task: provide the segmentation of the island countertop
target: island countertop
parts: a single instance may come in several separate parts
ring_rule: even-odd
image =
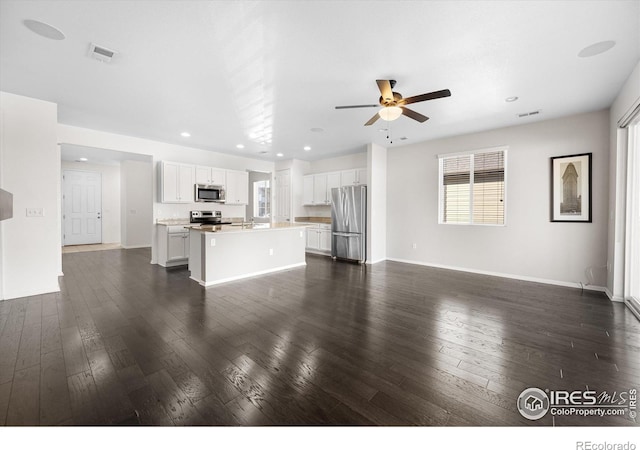
[[[189,264],[190,278],[205,287],[253,276],[261,275],[276,271],[297,268],[305,265],[306,229],[310,225],[286,223],[259,223],[242,226],[223,225],[185,226],[190,229],[189,250]]]
[[[185,227],[194,231],[222,233],[249,233],[253,232],[277,230],[288,229],[306,228],[310,226],[309,224],[305,224],[285,222],[277,222],[275,223],[253,223],[255,224],[245,223],[244,226],[240,225],[190,225]]]

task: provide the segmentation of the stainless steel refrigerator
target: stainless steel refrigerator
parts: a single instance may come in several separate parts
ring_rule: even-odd
[[[332,189],[332,257],[342,259],[354,261],[362,263],[366,261],[367,195],[366,186],[348,186]]]

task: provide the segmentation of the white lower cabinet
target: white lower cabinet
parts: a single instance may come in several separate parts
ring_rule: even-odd
[[[169,267],[188,264],[189,252],[189,231],[181,226],[168,226],[158,225],[158,264],[164,267]]]
[[[312,253],[331,254],[331,225],[327,224],[312,224],[307,229],[307,236],[306,251]]]

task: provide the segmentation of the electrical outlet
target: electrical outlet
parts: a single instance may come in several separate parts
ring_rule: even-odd
[[[214,238],[213,237],[210,241],[210,245],[211,247],[215,247],[216,243],[216,239]]]
[[[26,211],[26,216],[29,217],[43,217],[44,215],[44,209],[42,208],[27,208]]]
[[[274,253],[272,248],[270,248],[269,250],[269,254],[271,257]]]
[[[412,246],[412,247],[414,250],[417,249],[417,243],[413,243]]]

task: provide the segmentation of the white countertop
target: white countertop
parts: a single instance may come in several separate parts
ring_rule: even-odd
[[[184,225],[189,225],[191,221],[187,218],[173,218],[171,219],[157,219],[156,222],[157,225],[167,226]]]

